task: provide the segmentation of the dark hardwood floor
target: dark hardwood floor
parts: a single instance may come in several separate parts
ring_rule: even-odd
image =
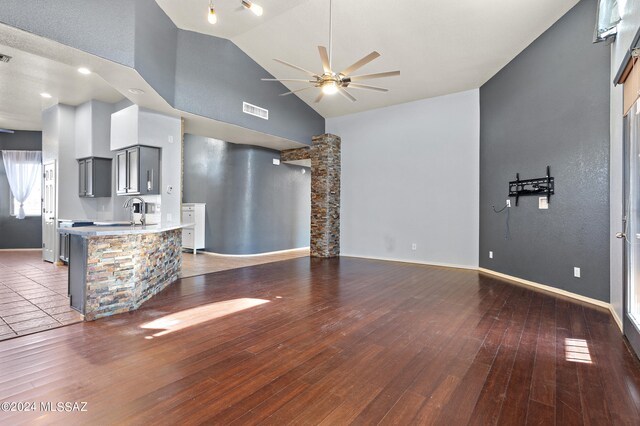
[[[86,413],[0,412],[0,424],[38,423],[43,424],[324,424],[439,424],[443,425],[532,424],[640,424],[640,362],[630,353],[608,311],[531,290],[470,271],[349,258],[326,260],[301,258],[180,280],[137,311],[90,323],[77,324],[0,343],[0,400],[4,402],[87,402]]]

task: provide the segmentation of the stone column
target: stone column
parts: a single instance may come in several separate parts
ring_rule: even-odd
[[[325,258],[339,256],[340,252],[340,187],[341,165],[341,138],[331,134],[323,134],[312,138],[312,146],[310,151],[311,165],[311,226],[310,253],[312,257],[321,257]]]

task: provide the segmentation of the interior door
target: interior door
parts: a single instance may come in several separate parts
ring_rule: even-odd
[[[57,238],[56,225],[56,162],[44,163],[43,182],[43,208],[42,212],[43,230],[43,261],[55,262],[55,246]]]
[[[624,333],[636,353],[640,357],[640,114],[640,105],[638,101],[624,119],[624,178],[623,231],[617,234],[618,238],[624,239],[624,256],[625,272],[624,295],[624,312],[623,325]]]

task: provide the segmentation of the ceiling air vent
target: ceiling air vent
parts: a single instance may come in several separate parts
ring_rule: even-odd
[[[5,63],[9,62],[12,58],[12,57],[7,55],[1,54],[0,55],[0,62],[4,62]]]
[[[243,102],[243,112],[263,119],[268,120],[269,116],[269,111],[266,109],[250,104],[246,102]]]

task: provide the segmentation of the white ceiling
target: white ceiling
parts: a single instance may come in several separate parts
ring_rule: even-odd
[[[78,105],[92,99],[113,103],[117,102],[123,99],[122,95],[108,84],[98,74],[84,75],[78,73],[76,68],[63,63],[25,52],[6,45],[0,44],[0,53],[13,56],[9,63],[0,63],[0,128],[6,128],[14,130],[41,130],[41,114],[42,110],[59,102],[74,106]],[[39,95],[43,92],[51,94],[53,98],[45,99]]]
[[[213,1],[218,21],[214,26],[208,23],[209,0],[155,0],[158,4],[179,28],[230,39],[270,20],[296,6],[309,0],[257,0],[253,2],[265,8],[265,13],[259,17],[243,7],[240,0],[221,0]]]
[[[302,92],[299,96],[326,118],[477,88],[490,78],[578,2],[578,0],[417,0],[334,0],[334,47],[333,64],[341,70],[375,49],[383,56],[358,71],[364,73],[401,70],[401,76],[371,81],[371,84],[392,89],[387,93],[350,90],[359,101],[352,103],[338,95],[327,97],[318,105],[313,102],[318,93],[313,90]],[[276,78],[305,78],[303,74],[275,62],[274,57],[318,72],[322,70],[316,46],[328,44],[329,0],[256,0],[264,9],[263,17],[256,17],[249,11],[239,10],[240,0],[220,0],[215,2],[219,15],[218,25],[211,25],[206,22],[207,0],[156,0],[178,27],[230,39]],[[285,83],[291,89],[304,87],[303,83]]]

